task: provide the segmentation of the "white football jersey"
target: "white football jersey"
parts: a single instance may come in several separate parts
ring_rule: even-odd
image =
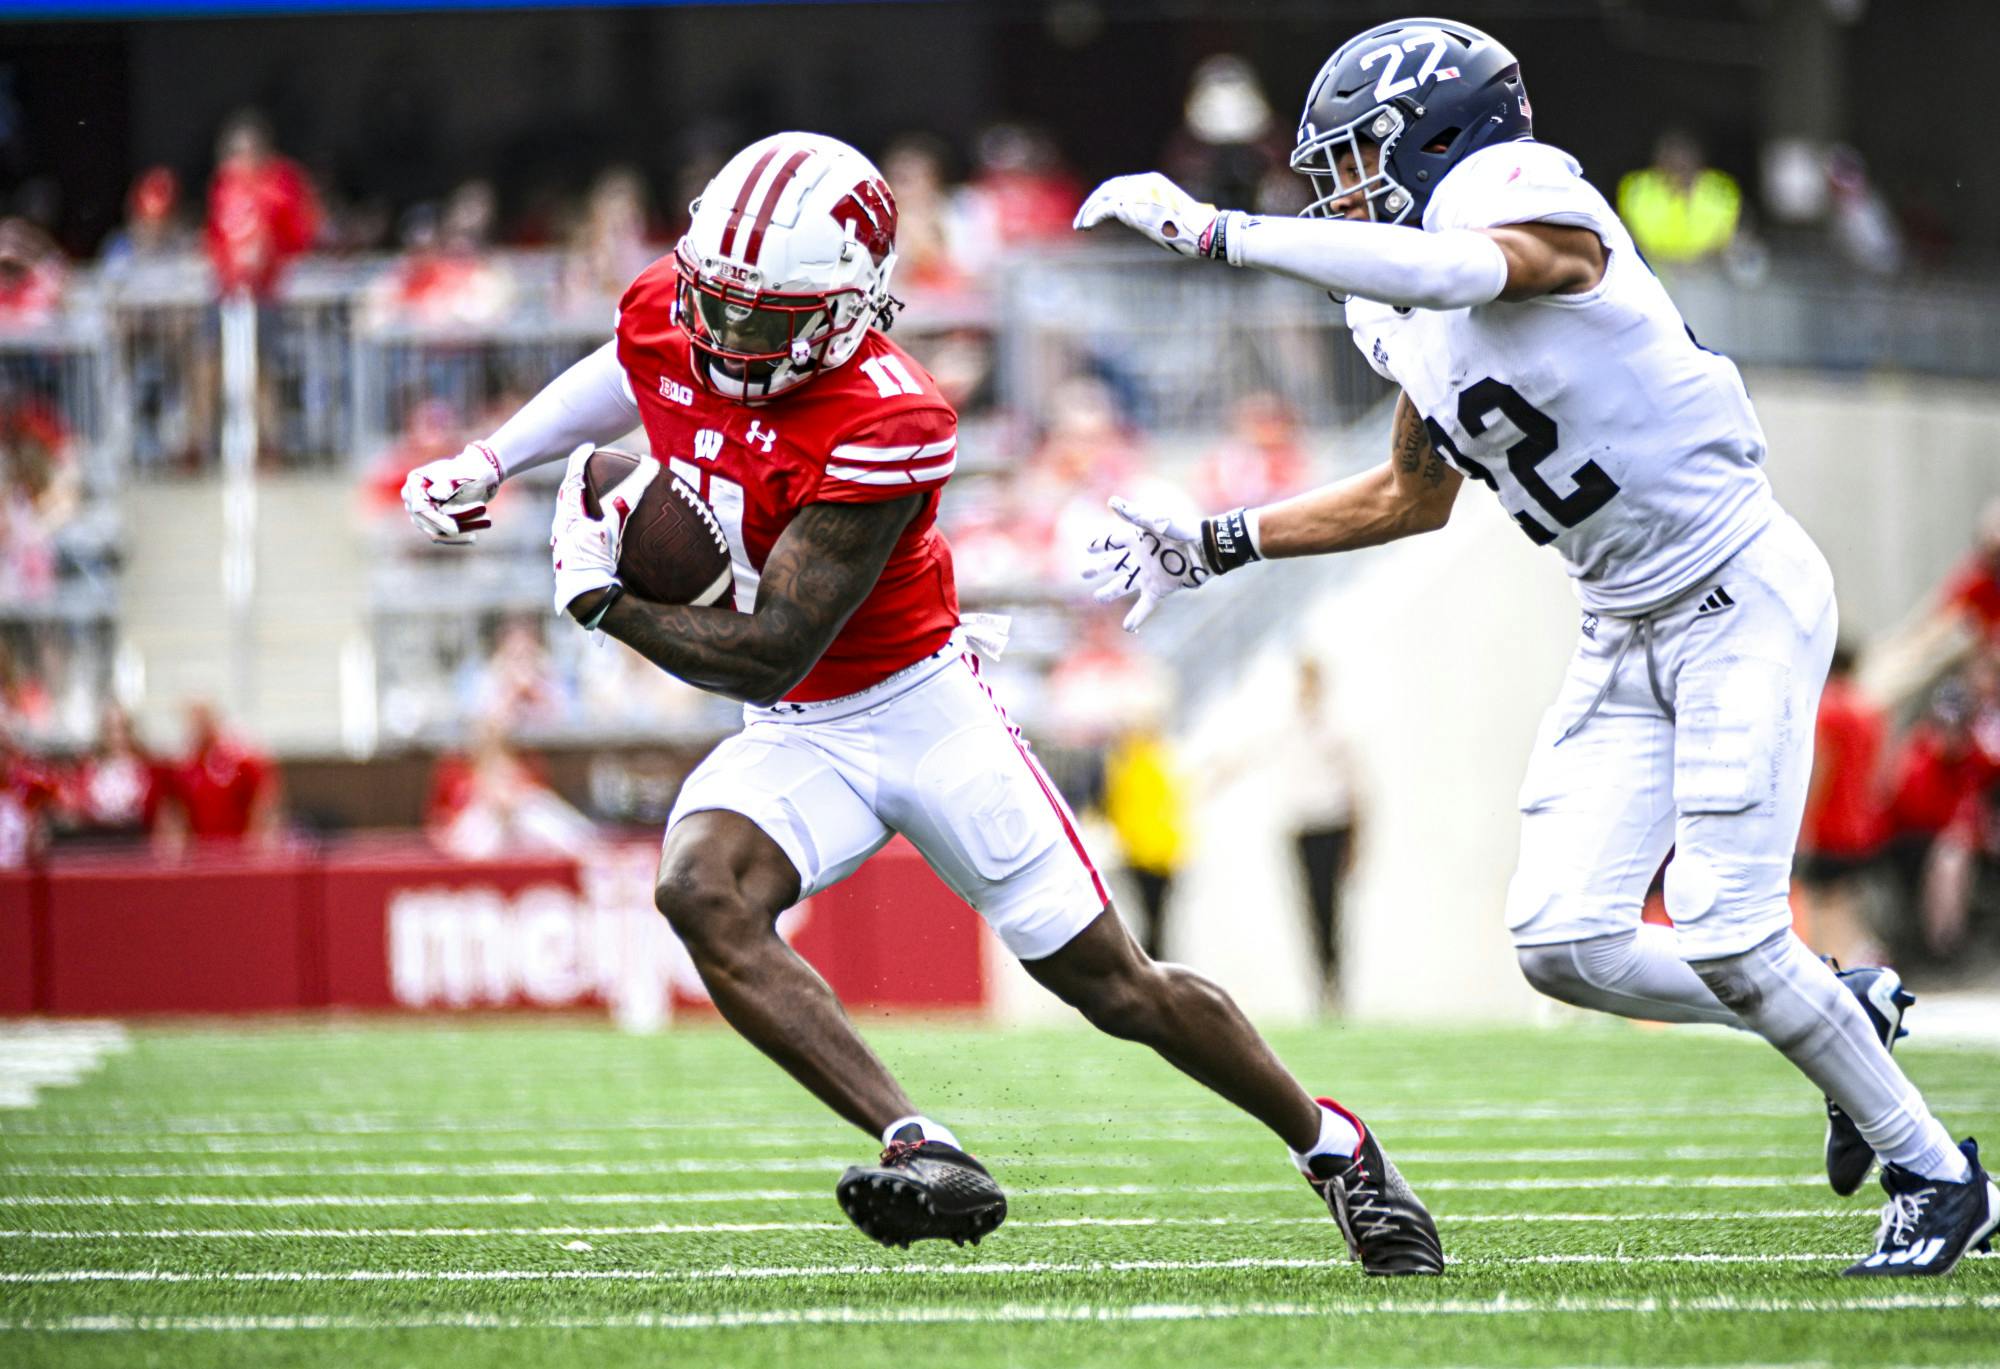
[[[1492,491],[1532,541],[1559,551],[1587,609],[1612,614],[1641,613],[1690,589],[1764,529],[1775,505],[1762,467],[1765,439],[1735,364],[1700,347],[1615,213],[1569,155],[1549,145],[1519,140],[1482,149],[1451,170],[1434,193],[1422,221],[1428,231],[1540,221],[1591,228],[1609,249],[1605,277],[1590,292],[1440,311],[1405,311],[1356,298],[1346,308],[1354,341],[1377,371],[1400,385],[1421,415],[1441,456]]]

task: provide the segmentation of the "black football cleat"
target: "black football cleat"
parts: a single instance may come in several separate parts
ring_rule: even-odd
[[[948,1239],[959,1245],[976,1244],[1004,1221],[1008,1209],[1004,1193],[977,1159],[955,1147],[937,1140],[891,1140],[876,1166],[850,1166],[839,1181],[836,1192],[840,1207],[862,1232],[885,1246],[904,1248],[921,1239]]]
[[[1886,1049],[1893,1050],[1895,1042],[1909,1033],[1902,1025],[1903,1014],[1915,1001],[1914,995],[1904,987],[1897,972],[1887,967],[1862,967],[1842,972],[1829,956],[1827,964],[1859,1002]],[[1827,1119],[1825,1166],[1830,1185],[1835,1193],[1845,1197],[1858,1191],[1876,1160],[1875,1153],[1843,1109],[1829,1098],[1825,1100]]]
[[[1959,1146],[1972,1168],[1966,1181],[1955,1183],[1927,1179],[1892,1164],[1884,1164],[1881,1182],[1889,1196],[1876,1237],[1876,1252],[1844,1270],[1851,1277],[1894,1277],[1941,1276],[1950,1273],[1969,1249],[1990,1250],[1992,1233],[2000,1226],[2000,1190],[1980,1164],[1976,1140],[1969,1138]]]
[[[1371,1129],[1361,1124],[1362,1144],[1353,1157],[1325,1155],[1311,1157],[1302,1174],[1327,1204],[1352,1254],[1368,1275],[1439,1275],[1445,1265],[1439,1235],[1433,1219],[1394,1166],[1383,1153]]]

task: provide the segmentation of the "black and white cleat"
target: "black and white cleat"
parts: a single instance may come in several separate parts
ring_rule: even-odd
[[[1889,1197],[1877,1232],[1875,1252],[1843,1271],[1851,1277],[1893,1277],[1940,1276],[1950,1273],[1969,1250],[1990,1250],[1992,1234],[2000,1224],[2000,1190],[1980,1164],[1976,1141],[1969,1138],[1959,1146],[1972,1168],[1967,1180],[1957,1183],[1926,1179],[1894,1165],[1884,1165],[1881,1182]]]
[[[1827,964],[1859,1002],[1886,1049],[1893,1050],[1895,1042],[1909,1033],[1902,1023],[1904,1013],[1915,1001],[1915,996],[1904,987],[1896,971],[1887,967],[1862,967],[1843,971],[1828,957]],[[1826,1173],[1833,1191],[1844,1197],[1859,1191],[1876,1159],[1875,1154],[1850,1117],[1832,1099],[1826,1099],[1827,1127],[1825,1146]]]
[[[1439,1275],[1445,1266],[1439,1235],[1432,1217],[1381,1149],[1371,1129],[1363,1125],[1361,1146],[1355,1157],[1314,1156],[1303,1175],[1328,1206],[1352,1254],[1368,1275]]]
[[[976,1244],[1004,1221],[1007,1211],[1006,1196],[979,1161],[953,1146],[934,1140],[895,1141],[887,1145],[876,1166],[852,1166],[842,1175],[835,1192],[841,1208],[862,1232],[885,1246],[906,1248],[917,1240],[940,1239]]]

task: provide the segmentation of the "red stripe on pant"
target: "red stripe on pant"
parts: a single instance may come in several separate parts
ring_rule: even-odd
[[[969,653],[962,653],[962,658],[1004,725],[1016,749],[1054,810],[1073,850],[1089,875],[1097,896],[1103,904],[1109,906],[1110,896],[1074,827],[1069,810],[1021,738],[1020,729],[1012,723],[1005,709],[980,675],[977,657]]]

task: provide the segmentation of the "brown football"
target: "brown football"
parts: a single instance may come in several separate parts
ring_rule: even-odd
[[[711,605],[722,601],[734,585],[729,548],[712,510],[687,483],[663,467],[644,491],[626,521],[619,561],[619,576],[630,593],[657,603]],[[602,517],[601,498],[639,467],[640,457],[616,449],[598,448],[587,458],[584,470],[583,504],[590,517]]]

